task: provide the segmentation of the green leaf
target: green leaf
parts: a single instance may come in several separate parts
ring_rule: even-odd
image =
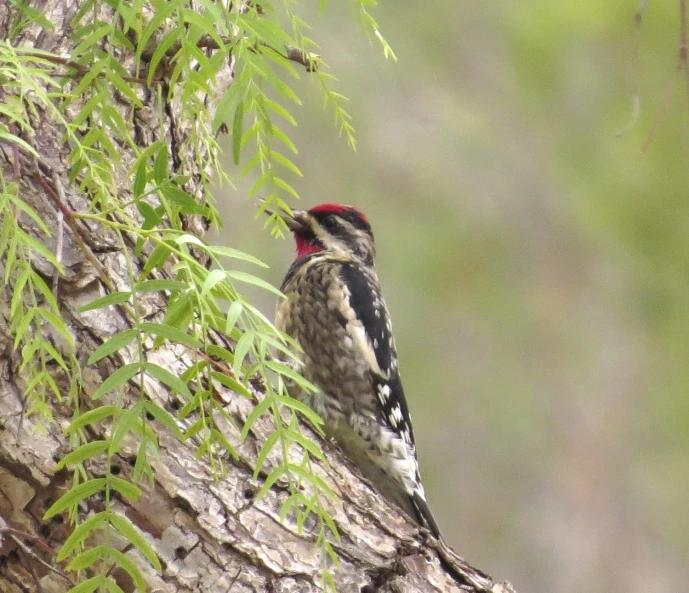
[[[18,209],[28,215],[47,236],[51,236],[51,232],[45,224],[39,214],[28,204],[23,200],[12,194],[6,194],[13,205]]]
[[[303,174],[299,168],[289,159],[277,151],[273,150],[271,154],[272,159],[277,163],[283,166],[299,177],[303,177]]]
[[[102,574],[91,578],[77,585],[69,590],[69,593],[91,593],[97,589],[104,586],[108,578]]]
[[[142,226],[143,229],[151,229],[162,223],[162,215],[148,203],[140,199],[137,203],[137,208],[144,219]],[[138,241],[144,241],[141,236]],[[140,249],[136,254],[140,254]]]
[[[146,539],[134,526],[129,520],[119,515],[113,514],[111,518],[111,523],[123,537],[135,546],[150,563],[159,573],[162,569],[158,558],[154,551]]]
[[[104,452],[108,449],[110,442],[105,440],[97,440],[95,441],[87,442],[65,456],[61,460],[56,466],[55,471],[58,471],[67,466],[71,465],[75,465],[100,454]]]
[[[171,183],[166,183],[158,187],[158,191],[172,203],[179,207],[181,214],[203,214],[207,210],[203,205],[196,202],[192,196],[181,188],[170,182]]]
[[[229,121],[231,113],[236,115],[236,108],[241,99],[241,94],[245,84],[241,76],[234,80],[232,85],[227,90],[219,101],[216,110],[212,126],[213,133],[216,134],[221,126],[225,123]]]
[[[321,427],[324,423],[321,417],[307,405],[299,400],[288,396],[281,396],[279,399],[279,404],[301,413],[317,428]]]
[[[91,87],[95,79],[102,74],[104,70],[108,68],[110,61],[108,58],[95,60],[95,63],[90,64],[89,70],[83,76],[72,92],[72,97],[77,97],[84,96],[85,92]]]
[[[236,280],[257,286],[266,290],[280,297],[284,297],[281,291],[266,281],[257,277],[247,273],[239,271],[232,270],[227,272],[227,276]]]
[[[110,486],[119,492],[123,497],[136,500],[141,496],[142,492],[136,485],[115,476],[110,475],[108,478]]]
[[[200,418],[195,422],[185,431],[184,436],[184,440],[186,441],[192,438],[202,430],[206,428],[206,422],[204,418]]]
[[[192,394],[187,386],[180,378],[161,366],[150,362],[145,362],[142,366],[146,373],[152,377],[160,381],[172,389],[188,398],[192,398]]]
[[[104,489],[107,481],[106,478],[91,479],[71,489],[56,501],[44,514],[43,519],[47,520],[75,505],[87,498]]]
[[[36,310],[40,316],[50,325],[62,335],[68,343],[70,347],[74,347],[74,339],[72,334],[62,318],[58,316],[50,310],[46,308],[40,308]]]
[[[80,56],[85,53],[90,48],[97,43],[108,36],[112,31],[113,25],[108,23],[101,26],[83,40],[72,52],[72,57]]]
[[[183,436],[175,418],[163,408],[151,401],[144,401],[144,408],[146,412],[151,414],[154,418],[160,422],[181,440]]]
[[[102,511],[90,517],[78,525],[70,535],[62,546],[57,556],[57,561],[60,562],[71,555],[72,551],[88,537],[92,535],[99,527],[105,523],[110,515],[109,511]]]
[[[280,104],[266,97],[265,100],[265,104],[269,109],[282,117],[292,125],[297,127],[297,122],[291,114],[286,108]],[[274,124],[273,127],[274,134],[279,128]],[[296,154],[296,147],[294,151]]]
[[[145,279],[153,269],[161,268],[168,259],[171,253],[171,249],[164,241],[156,245],[145,264],[141,275],[141,279]]]
[[[255,332],[251,330],[247,330],[241,337],[235,348],[233,366],[233,370],[236,376],[241,375],[243,361],[251,348],[255,337]]]
[[[320,491],[332,499],[337,501],[338,497],[334,490],[320,477],[311,471],[296,465],[290,464],[289,469],[290,471],[298,476],[303,480],[312,484]]]
[[[213,437],[214,441],[220,443],[231,455],[236,461],[239,457],[236,450],[223,434],[217,429],[213,428],[211,431],[211,436]]]
[[[240,159],[241,145],[244,116],[244,106],[243,101],[240,100],[236,109],[233,122],[232,137],[233,161],[235,165],[239,165]]]
[[[278,127],[279,126],[273,125],[273,137],[277,138],[295,154],[298,154],[298,150],[296,146],[285,132]]]
[[[288,365],[283,363],[272,361],[268,360],[270,361],[266,361],[266,366],[275,372],[288,378],[298,383],[305,380],[304,377]]]
[[[138,64],[141,58],[143,51],[148,47],[148,43],[152,35],[156,33],[161,26],[172,14],[179,6],[173,2],[164,2],[158,4],[139,39],[136,58]]]
[[[324,460],[324,455],[318,444],[313,440],[304,435],[304,434],[290,428],[283,429],[285,438],[297,443],[307,452],[320,460]]]
[[[187,284],[181,281],[169,279],[150,279],[152,280],[147,280],[137,283],[134,288],[135,292],[140,293],[164,291],[173,291],[184,290],[188,288]]]
[[[236,324],[243,310],[243,305],[241,301],[234,301],[230,306],[226,315],[225,332],[226,335],[230,335]]]
[[[112,548],[108,546],[98,546],[84,550],[79,554],[67,565],[66,570],[72,571],[85,569],[93,565],[98,560],[103,557],[108,557]]]
[[[159,151],[156,156],[154,164],[154,179],[159,186],[168,180],[168,163],[169,155],[167,145],[162,144]]]
[[[148,178],[148,168],[146,162],[143,160],[141,160],[138,165],[136,171],[135,177],[133,185],[133,193],[135,198],[139,199],[144,192]]]
[[[251,392],[243,385],[233,377],[227,375],[218,371],[211,371],[211,377],[218,382],[228,388],[250,399],[252,396]]]
[[[248,435],[249,432],[257,420],[275,404],[275,398],[268,396],[256,405],[247,418],[243,427],[241,435],[241,440],[244,441]]]
[[[115,425],[110,444],[110,455],[114,454],[118,452],[122,441],[127,434],[132,431],[137,422],[143,415],[145,408],[145,400],[141,400],[130,408],[119,418],[119,422]]]
[[[151,58],[149,66],[148,84],[150,85],[156,73],[157,68],[160,62],[164,57],[168,49],[170,49],[175,42],[184,34],[184,29],[180,28],[176,28],[171,30],[170,30],[160,42],[156,44],[156,48]]]
[[[66,435],[70,435],[87,425],[95,423],[105,419],[118,413],[119,409],[115,406],[111,405],[105,405],[86,412],[80,415],[66,428],[64,432]]]
[[[179,245],[187,244],[191,244],[196,246],[203,250],[207,250],[207,245],[197,236],[186,233],[175,238],[175,242]]]
[[[173,326],[185,330],[189,327],[190,322],[194,315],[194,306],[192,294],[188,292],[182,294],[169,304],[165,319],[166,325]]]
[[[329,513],[324,512],[319,514],[328,526],[331,532],[339,543],[341,539],[338,528]],[[337,561],[338,563],[337,557],[334,558],[337,565]]]
[[[20,320],[16,327],[12,328],[15,334],[15,338],[13,346],[14,350],[18,349],[19,345],[23,338],[27,330],[33,321],[37,314],[37,310],[34,309],[27,312]]]
[[[251,255],[243,252],[239,250],[224,246],[208,246],[207,251],[212,254],[219,257],[227,257],[251,263],[267,269],[269,266],[262,261]]]
[[[289,471],[291,466],[288,464],[282,464],[267,476],[267,477],[257,496],[257,500],[263,498],[272,487],[283,475]]]
[[[91,365],[127,346],[139,335],[139,330],[134,328],[121,331],[110,338],[95,350],[87,361],[87,365]]]
[[[291,508],[296,506],[298,512],[300,506],[309,506],[310,502],[301,492],[297,490],[290,495],[285,501],[282,506],[280,513],[281,521],[285,521],[288,515]]]
[[[146,593],[148,587],[137,564],[127,556],[118,550],[111,547],[109,547],[110,556],[115,562],[119,566],[132,578],[136,587],[140,593]]]
[[[274,182],[275,185],[290,194],[296,199],[299,199],[299,195],[297,191],[289,184],[279,177],[275,177]]]
[[[157,449],[155,443],[148,439],[142,439],[137,455],[132,476],[134,480],[138,482],[143,480],[143,478],[147,478],[152,487],[155,483],[155,477],[151,466],[148,460],[148,447],[152,446],[155,452]]]
[[[78,308],[79,313],[97,309],[105,308],[113,305],[117,305],[126,302],[131,298],[131,291],[122,291],[120,292],[112,293],[94,300],[89,303]]]
[[[139,324],[139,328],[144,332],[150,334],[160,336],[174,343],[186,344],[187,345],[194,348],[202,348],[202,344],[198,339],[179,329],[173,326],[157,323],[152,323],[144,322]]]
[[[96,400],[100,398],[126,383],[141,371],[142,363],[137,362],[133,363],[130,363],[116,370],[105,380],[94,394],[93,393],[92,399]]]
[[[5,132],[0,129],[0,140],[3,140],[11,144],[16,144],[35,157],[41,157],[38,153],[35,148],[34,148],[24,140],[16,135]]]
[[[208,293],[212,291],[215,286],[226,279],[226,272],[221,269],[215,269],[211,270],[205,279],[202,286],[201,295],[204,296],[208,295]]]
[[[209,344],[206,349],[207,353],[211,356],[213,356],[232,364],[235,355],[225,348],[215,345]]]
[[[293,43],[293,41],[286,32],[282,29],[278,23],[265,20],[252,11],[244,14],[239,14],[236,23],[243,30],[268,44],[272,50],[286,56],[285,44]]]
[[[108,578],[105,583],[105,589],[110,593],[126,593],[112,578]]]
[[[281,431],[276,430],[269,435],[258,454],[253,475],[253,479],[257,479],[259,477],[260,473],[263,468],[268,455],[281,438]]]

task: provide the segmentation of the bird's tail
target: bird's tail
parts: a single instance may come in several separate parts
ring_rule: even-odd
[[[437,539],[442,540],[442,538],[438,525],[422,492],[415,490],[411,496],[410,496],[417,520],[421,525],[426,527]]]

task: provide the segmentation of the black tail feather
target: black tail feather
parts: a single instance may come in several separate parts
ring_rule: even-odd
[[[410,497],[415,510],[417,521],[422,525],[428,528],[431,533],[438,539],[443,539],[436,521],[425,499],[418,492],[414,492],[412,496]]]

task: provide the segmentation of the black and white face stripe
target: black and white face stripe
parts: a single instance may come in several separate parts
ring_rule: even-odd
[[[326,249],[349,252],[353,254],[358,258],[372,265],[375,254],[375,245],[371,226],[356,210],[352,209],[339,212],[316,212],[311,214],[312,218],[311,229],[316,239],[322,243]]]
[[[313,214],[314,218],[323,226],[329,229],[337,230],[337,227],[344,228],[344,223],[347,223],[356,229],[363,230],[372,236],[372,232],[370,224],[362,218],[359,212],[353,209],[335,213],[319,212]]]

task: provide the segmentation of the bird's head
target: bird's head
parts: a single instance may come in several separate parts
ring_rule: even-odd
[[[297,260],[316,252],[325,251],[337,252],[350,254],[367,263],[372,264],[375,256],[375,245],[372,231],[365,215],[355,207],[336,204],[322,204],[307,210],[294,210],[291,216],[284,212],[279,213],[294,235],[297,249]]]

